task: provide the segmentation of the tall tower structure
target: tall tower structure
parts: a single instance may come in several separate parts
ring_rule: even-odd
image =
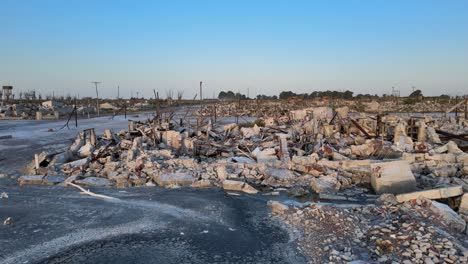
[[[11,99],[13,98],[13,92],[12,94],[13,86],[3,86],[2,89],[2,95],[3,93],[2,100],[3,102],[7,102]]]

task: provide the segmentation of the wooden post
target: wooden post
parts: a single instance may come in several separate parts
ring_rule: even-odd
[[[75,103],[74,111],[75,113],[75,127],[78,127],[77,117],[77,113],[76,102]]]
[[[239,93],[238,101],[238,105],[236,109],[235,108],[236,114],[236,124],[240,123],[239,122],[239,118],[240,104],[240,95]]]
[[[216,123],[217,119],[216,105],[214,105],[214,123]]]
[[[96,137],[95,133],[94,128],[90,130],[90,137],[91,145],[96,146]]]
[[[39,169],[39,155],[37,154],[36,153],[34,157],[35,159],[35,168],[38,169]]]
[[[200,82],[200,101],[204,100],[203,99],[202,92],[202,86],[203,82],[201,80]]]
[[[379,137],[381,132],[382,118],[383,117],[379,114],[378,116],[377,114],[377,118],[376,133],[376,137]]]
[[[468,98],[465,98],[465,120],[468,120]]]

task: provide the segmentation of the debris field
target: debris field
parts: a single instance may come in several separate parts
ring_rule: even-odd
[[[236,193],[278,195],[283,192],[295,198],[308,201],[304,203],[269,202],[273,215],[291,231],[291,236],[313,263],[345,263],[356,260],[386,263],[467,263],[468,243],[466,222],[468,218],[468,121],[462,117],[452,118],[427,115],[412,116],[373,114],[352,111],[347,107],[332,108],[324,106],[299,109],[285,106],[278,110],[266,104],[242,113],[232,110],[234,104],[205,105],[191,117],[177,119],[172,115],[164,117],[159,114],[145,122],[129,121],[128,130],[116,131],[106,130],[103,135],[96,135],[93,129],[82,130],[68,149],[38,153],[24,169],[24,175],[18,179],[20,185],[75,185],[85,187],[108,187],[127,188],[141,186],[160,186],[171,188],[186,186],[196,188],[219,187],[231,194]],[[242,122],[244,116],[258,116],[253,113],[265,113],[253,122]],[[233,123],[219,122],[227,117],[236,117]]]

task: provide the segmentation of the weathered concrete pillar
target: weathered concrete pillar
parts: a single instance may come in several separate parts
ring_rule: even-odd
[[[398,144],[400,141],[400,137],[402,136],[406,136],[406,127],[403,123],[399,123],[395,126],[394,137],[394,144]]]
[[[54,111],[54,116],[57,121],[60,117],[60,115],[59,111]]]
[[[36,111],[36,120],[42,120],[42,112],[38,111],[37,113]]]
[[[112,140],[113,138],[113,134],[111,130],[110,129],[106,129],[104,132],[105,137],[108,139]]]
[[[288,134],[283,134],[279,133],[275,135],[279,136],[278,137],[280,142],[280,156],[281,160],[285,162],[289,162],[290,161],[288,145],[287,142]]]
[[[417,138],[418,142],[425,142],[426,140],[426,125],[424,121],[423,120],[419,120],[418,123],[418,133]]]

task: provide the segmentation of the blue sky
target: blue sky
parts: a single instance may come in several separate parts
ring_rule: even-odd
[[[149,97],[154,89],[165,95],[166,90],[183,91],[186,98],[193,97],[198,90],[199,81],[205,81],[205,95],[211,96],[221,90],[250,91],[251,96],[259,93],[272,95],[284,90],[309,93],[315,90],[351,90],[357,93],[390,93],[392,86],[400,89],[402,95],[408,94],[413,86],[422,89],[424,94],[431,95],[446,93],[453,95],[468,93],[468,1],[217,1],[93,1],[79,0],[56,1],[44,0],[32,1],[0,0],[0,84],[11,84],[18,90],[35,89],[42,93],[93,95],[94,91],[90,81],[101,81],[101,92],[104,97],[116,97],[119,84],[122,96],[130,96],[130,90]]]

